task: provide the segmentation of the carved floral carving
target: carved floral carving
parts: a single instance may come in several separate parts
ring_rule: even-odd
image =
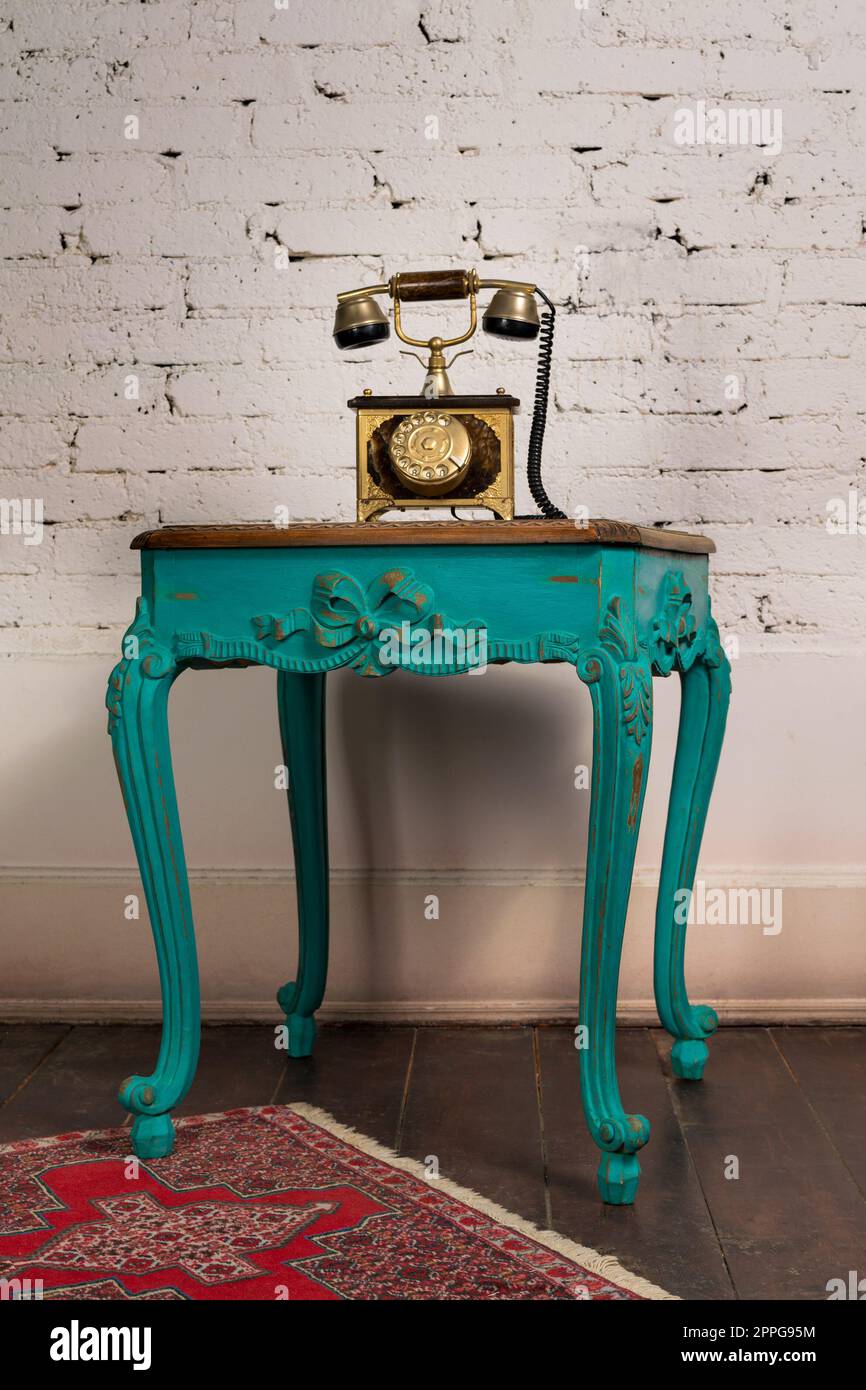
[[[652,716],[651,674],[666,676],[676,667],[686,673],[698,660],[711,667],[720,667],[728,661],[720,641],[718,628],[709,609],[705,625],[699,629],[692,607],[692,593],[681,572],[673,571],[664,575],[658,610],[652,622],[650,640],[637,637],[633,621],[624,619],[621,598],[616,595],[609,600],[599,632],[600,644],[616,661],[622,701],[622,717],[627,733],[639,746],[651,724]],[[589,652],[586,667],[591,679],[598,679],[598,665]]]
[[[621,597],[615,596],[609,601],[605,614],[605,620],[598,633],[602,646],[617,660],[623,711],[623,720],[627,733],[640,746],[651,724],[652,714],[651,678],[644,663],[640,659],[640,651],[633,623],[622,618]]]
[[[663,580],[660,607],[653,620],[650,652],[654,670],[661,675],[668,675],[676,664],[683,670],[689,669],[701,649],[698,640],[697,622],[691,608],[692,602],[692,593],[681,571],[666,572]]]
[[[113,669],[109,678],[106,696],[109,734],[114,731],[122,715],[122,701],[123,693],[134,671],[147,679],[159,679],[171,672],[175,664],[174,654],[171,649],[157,640],[153,633],[147,600],[142,596],[137,599],[135,618],[125,634],[122,643],[123,658]]]
[[[692,608],[692,592],[681,571],[673,571],[665,574],[662,585],[659,608],[652,622],[652,634],[649,650],[653,672],[666,677],[675,667],[685,673],[699,658],[708,666],[719,667],[726,659],[715,621],[711,613],[709,595],[707,599],[708,610],[705,626],[699,629]]]

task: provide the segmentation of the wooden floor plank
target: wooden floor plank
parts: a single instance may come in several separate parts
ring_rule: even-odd
[[[807,1099],[866,1199],[866,1028],[783,1027],[771,1029],[771,1035]]]
[[[333,1112],[338,1119],[391,1146],[395,1143],[412,1040],[411,1029],[321,1028],[315,1058],[295,1060],[274,1049],[272,1028],[255,1025],[239,1027],[204,1027],[200,1066],[189,1093],[175,1113],[190,1115],[243,1106],[303,1100]],[[85,1128],[112,1127],[129,1121],[116,1099],[119,1084],[127,1074],[148,1073],[158,1054],[160,1031],[158,1025],[93,1026],[73,1028],[26,1086],[0,1112],[0,1142]]]
[[[0,1026],[0,1107],[7,1103],[18,1088],[24,1085],[69,1031],[68,1025],[35,1024],[10,1024]]]
[[[678,1123],[653,1041],[646,1029],[620,1029],[617,1040],[618,1073],[624,1102],[629,1110],[646,1115],[652,1125],[649,1144],[640,1154],[641,1174],[637,1201],[633,1207],[611,1207],[601,1202],[595,1179],[600,1155],[586,1128],[580,1105],[578,1061],[572,1029],[540,1028],[538,1034],[542,1104],[552,1228],[605,1254],[613,1254],[627,1267],[682,1298],[733,1299],[734,1291],[700,1186]]]
[[[399,1152],[422,1162],[435,1156],[441,1175],[466,1187],[544,1227],[546,1222],[542,1150],[531,1029],[436,1028],[419,1030]]]
[[[322,1027],[315,1057],[294,1062],[273,1048],[273,1030],[263,1026],[205,1028],[199,1074],[182,1109],[186,1114],[300,1099],[322,1107],[352,1127],[420,1160],[436,1155],[442,1173],[541,1225],[547,1225],[619,1259],[628,1267],[686,1298],[723,1297],[801,1299],[826,1297],[827,1281],[862,1268],[866,1237],[863,1157],[866,1150],[866,1029],[723,1029],[713,1038],[706,1078],[700,1085],[677,1081],[669,1070],[670,1040],[662,1033],[621,1029],[618,1046],[621,1087],[627,1107],[648,1114],[654,1130],[643,1156],[638,1203],[631,1209],[605,1208],[595,1188],[596,1153],[580,1114],[576,1057],[569,1029],[537,1030],[537,1074],[532,1029]],[[7,1025],[0,1035],[0,1141],[124,1123],[115,1092],[124,1075],[149,1072],[158,1051],[159,1027]],[[732,1154],[740,1161],[739,1179],[725,1179],[725,1163]]]
[[[768,1029],[722,1029],[712,1038],[710,1060],[702,1083],[671,1081],[676,1108],[740,1299],[825,1299],[827,1281],[862,1266],[866,1237],[866,1205],[772,1041]],[[667,1063],[671,1041],[659,1032],[655,1041]],[[739,1161],[739,1178],[725,1177],[732,1157]]]
[[[274,1045],[274,1026],[265,1024],[238,1026],[205,1026],[202,1030],[200,1061],[194,1081],[186,1098],[175,1113],[187,1115],[204,1114],[239,1107],[271,1104],[285,1069],[286,1051],[277,1051]]]
[[[302,1101],[327,1110],[339,1121],[391,1148],[397,1141],[401,1110],[413,1045],[414,1029],[402,1027],[385,1028],[345,1025],[320,1027],[312,1058],[287,1060],[275,1103]]]
[[[117,1100],[117,1091],[122,1080],[131,1073],[146,1071],[155,1059],[160,1030],[153,1026],[76,1026],[70,1030],[28,1082],[0,1112],[0,1141],[51,1135],[71,1130],[110,1127],[125,1124],[127,1116]]]

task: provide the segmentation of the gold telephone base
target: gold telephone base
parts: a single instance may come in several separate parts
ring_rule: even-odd
[[[513,414],[520,402],[502,392],[493,396],[381,397],[365,394],[347,402],[357,415],[357,518],[364,523],[391,510],[427,509],[435,507],[488,509],[504,520],[514,519]]]

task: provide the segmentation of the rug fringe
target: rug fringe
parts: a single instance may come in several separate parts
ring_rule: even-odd
[[[539,1227],[485,1197],[446,1178],[439,1177],[435,1183],[437,1189],[481,1212],[495,1221],[565,1256],[586,1269],[645,1299],[657,1301],[680,1301],[678,1296],[665,1291],[650,1281],[625,1269],[614,1255],[604,1255],[554,1231]],[[429,1185],[430,1178],[423,1164],[416,1160],[399,1156],[385,1146],[335,1119],[329,1112],[303,1102],[289,1102],[286,1107],[376,1159],[406,1172]]]

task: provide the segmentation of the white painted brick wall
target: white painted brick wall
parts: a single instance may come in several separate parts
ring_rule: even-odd
[[[0,496],[44,498],[47,533],[41,547],[0,535],[0,652],[43,655],[114,650],[137,588],[131,535],[159,522],[264,519],[283,503],[299,518],[352,518],[354,437],[344,401],[362,387],[414,391],[419,369],[389,349],[340,359],[329,336],[335,293],[399,270],[483,262],[488,273],[536,278],[561,305],[545,471],[550,493],[568,508],[706,530],[718,541],[714,584],[719,620],[747,644],[832,646],[866,636],[866,535],[828,535],[827,501],[856,489],[866,511],[863,417],[866,412],[866,11],[857,0],[794,0],[784,5],[692,0],[406,0],[290,0],[284,9],[272,0],[5,0],[0,26]],[[782,151],[735,145],[679,146],[672,138],[677,111],[701,101],[782,112]],[[534,353],[482,342],[454,371],[467,391],[506,385],[530,403]],[[128,374],[139,377],[138,400],[123,395]],[[520,418],[519,455],[525,452],[529,410]],[[129,115],[139,118],[138,139],[124,138]],[[292,257],[286,269],[274,267],[280,246]],[[739,396],[724,393],[730,375],[739,377]]]

